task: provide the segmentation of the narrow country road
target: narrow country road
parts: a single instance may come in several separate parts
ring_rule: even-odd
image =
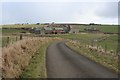
[[[46,63],[47,71],[47,77],[50,78],[116,78],[118,77],[117,74],[114,73],[110,70],[97,63],[93,62],[95,61],[90,60],[87,58],[79,54],[78,54],[69,48],[64,44],[64,41],[60,41],[56,42],[49,46],[47,50],[47,56],[46,60],[47,64]]]

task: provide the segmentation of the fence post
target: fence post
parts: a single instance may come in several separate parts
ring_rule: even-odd
[[[99,46],[97,43],[97,51]]]
[[[9,44],[9,42],[10,38],[8,36],[7,38],[7,44]]]
[[[22,40],[22,34],[20,34],[20,40]]]
[[[17,40],[17,35],[16,37],[16,42]]]
[[[107,50],[107,44],[105,44],[105,53]]]

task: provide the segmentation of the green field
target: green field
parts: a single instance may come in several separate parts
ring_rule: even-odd
[[[15,24],[11,25],[13,24],[9,25],[2,25],[2,28],[26,28],[39,27],[43,27],[45,25],[42,25],[30,24],[18,25],[13,25]]]
[[[118,32],[118,25],[91,25],[93,26],[86,25],[88,26],[82,25],[76,25],[75,27],[81,31],[84,31],[85,28],[92,27],[99,29],[101,32],[116,32],[114,33]],[[2,26],[2,28],[26,28],[39,27],[43,27],[47,25],[41,25],[43,24],[38,25],[34,24],[23,24],[25,25],[0,25],[0,28]]]
[[[2,29],[2,35],[9,35],[14,34],[18,34],[22,32],[29,32],[25,30],[12,29]]]
[[[80,42],[83,42],[81,43],[87,45],[102,46],[102,48],[106,49],[105,48],[108,50],[112,50],[117,51],[119,45],[118,44],[118,36],[116,35],[112,35],[98,34],[68,34],[64,35],[57,35],[53,37],[58,37],[67,39],[76,40]]]
[[[110,32],[117,33],[118,31],[118,26],[116,25],[102,25],[96,26],[98,25],[90,26],[85,26],[81,25],[81,27],[80,25],[78,29],[80,29],[80,31],[84,31],[85,28],[92,27],[96,28],[102,32]]]
[[[81,34],[77,33],[79,34],[71,34],[59,35],[54,35],[54,37],[59,37],[67,39],[88,39],[89,40],[99,38],[104,36],[106,35],[100,34],[92,34],[84,33],[86,34]]]

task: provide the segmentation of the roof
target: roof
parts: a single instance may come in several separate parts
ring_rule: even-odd
[[[65,30],[62,28],[55,28],[55,30]]]
[[[44,27],[45,30],[53,30],[53,28],[49,27]]]

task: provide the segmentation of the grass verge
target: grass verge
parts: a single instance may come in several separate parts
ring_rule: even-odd
[[[32,38],[28,38],[18,41],[13,44],[9,44],[8,46],[2,48],[2,52],[3,52],[1,60],[2,61],[2,65],[0,65],[0,69],[2,69],[2,77],[5,78],[19,78],[22,73],[26,71],[26,76],[24,74],[24,78],[29,78],[30,75],[32,78],[36,78],[38,75],[36,74],[40,73],[42,74],[39,74],[40,79],[41,77],[45,77],[44,73],[45,74],[46,74],[45,71],[45,64],[44,66],[45,60],[44,61],[45,57],[45,56],[44,52],[47,46],[52,41],[61,40],[57,38],[52,38],[44,37],[40,38],[38,37],[34,37]],[[28,75],[27,73],[28,71],[29,73]]]
[[[50,41],[46,43],[41,46],[40,47],[37,51],[36,53],[32,58],[30,62],[28,67],[26,69],[22,74],[20,77],[23,78],[47,78],[46,71],[46,56],[45,52],[46,54],[46,50],[48,46],[49,45],[54,41]]]
[[[112,54],[108,53],[109,54],[105,53],[99,53],[101,52],[98,53],[97,51],[91,50],[90,49],[85,47],[86,46],[79,43],[80,42],[71,41],[69,42],[67,42],[66,45],[70,47],[72,49],[76,51],[82,55],[98,63],[99,63],[104,66],[114,71],[114,72],[118,72],[118,58],[116,54]]]

